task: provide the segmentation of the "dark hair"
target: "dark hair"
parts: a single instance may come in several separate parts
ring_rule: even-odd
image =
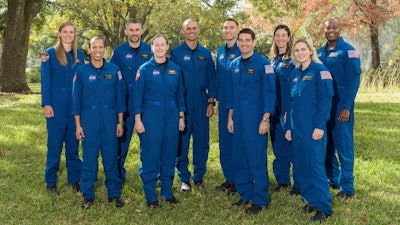
[[[238,23],[235,19],[231,18],[227,18],[225,21],[225,22],[230,21],[234,22],[238,27],[239,25]]]
[[[105,43],[104,39],[98,36],[95,36],[91,38],[89,42],[89,49],[91,47],[94,41],[98,40],[102,40],[104,45]]]
[[[131,18],[130,20],[129,18],[125,24],[125,28],[124,26],[125,30],[127,28],[129,24],[134,23],[141,25],[139,26],[142,27],[142,23],[137,19]]]
[[[249,28],[245,28],[241,30],[240,30],[238,34],[238,39],[240,35],[240,34],[245,33],[245,34],[249,34],[251,35],[251,39],[254,40],[256,39],[256,35],[255,35],[254,31]]]
[[[277,31],[277,30],[284,29],[287,33],[290,38],[290,39],[287,44],[286,53],[285,52],[284,58],[286,59],[290,57],[293,43],[292,38],[291,32],[288,26],[283,24],[279,24],[281,25],[276,26],[273,33],[273,38],[275,35]],[[278,56],[279,54],[279,50],[276,44],[275,43],[275,38],[273,40],[273,44],[271,48],[270,55],[271,63],[274,59],[274,58]]]

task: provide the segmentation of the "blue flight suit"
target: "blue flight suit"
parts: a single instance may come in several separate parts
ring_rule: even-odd
[[[215,64],[211,55],[211,51],[202,46],[197,41],[197,47],[193,51],[185,42],[171,50],[171,60],[180,66],[182,73],[185,90],[184,95],[185,95],[186,109],[185,117],[186,127],[184,131],[180,133],[180,140],[177,157],[176,165],[181,182],[189,183],[191,176],[188,166],[189,162],[188,157],[190,138],[193,134],[193,163],[194,167],[193,182],[201,182],[206,172],[206,163],[208,159],[209,145],[209,119],[206,114],[208,103],[208,98],[216,98],[215,73]]]
[[[229,76],[229,72],[228,69],[230,64],[233,60],[241,55],[241,53],[236,43],[229,49],[226,44],[220,47],[217,52],[216,75],[217,98],[218,102],[218,128],[219,140],[220,160],[220,164],[226,181],[233,183],[235,174],[233,170],[232,151],[232,134],[228,131],[227,127],[228,115],[228,109],[226,109],[226,103],[227,99],[226,95]]]
[[[276,96],[276,77],[268,60],[255,51],[247,63],[243,61],[241,56],[236,59],[231,63],[230,70],[230,78],[227,92],[228,96],[226,108],[233,109],[234,134],[233,135],[233,149],[232,153],[235,176],[234,182],[241,199],[245,201],[253,201],[254,204],[261,206],[267,206],[269,203],[269,179],[267,167],[267,149],[268,135],[259,135],[259,129],[264,113],[269,112],[272,116],[275,110]]]
[[[354,125],[354,102],[360,83],[361,68],[359,55],[354,48],[341,37],[338,41],[333,49],[328,50],[326,44],[318,50],[318,56],[324,64],[330,71],[334,80],[334,85],[335,95],[332,102],[331,116],[328,122],[328,139],[326,163],[327,174],[332,186],[336,187],[340,187],[340,191],[346,194],[354,194],[354,139],[353,135]],[[338,118],[342,109],[348,109],[350,113],[349,121],[345,123],[341,123]],[[337,150],[339,161],[336,155]]]
[[[118,138],[118,153],[119,173],[123,183],[125,182],[126,178],[126,170],[124,166],[125,161],[127,156],[130,143],[133,133],[134,127],[134,123],[133,104],[134,94],[133,89],[135,81],[136,72],[141,65],[149,60],[150,60],[152,54],[150,45],[142,41],[141,40],[139,48],[135,49],[130,47],[128,41],[120,45],[115,48],[111,57],[110,62],[116,64],[120,69],[124,78],[125,84],[127,88],[127,95],[126,99],[127,111],[124,115],[125,126],[124,129],[124,133],[122,137]]]
[[[297,171],[301,171],[297,175],[300,180],[300,192],[303,199],[310,205],[315,207],[320,211],[328,215],[332,215],[332,196],[329,191],[329,186],[325,168],[325,158],[327,138],[326,131],[326,123],[329,119],[331,106],[332,97],[334,93],[332,85],[332,77],[327,69],[324,65],[312,61],[308,67],[303,72],[301,67],[293,70],[290,77],[291,82],[291,95],[292,99],[290,111],[290,115],[287,122],[287,129],[291,130],[292,142],[293,162]],[[324,130],[324,135],[322,139],[318,140],[313,140],[312,135],[315,128]]]
[[[156,185],[157,181],[161,180],[161,189],[160,196],[165,199],[170,199],[174,198],[172,190],[175,168],[175,161],[177,153],[179,137],[179,112],[185,111],[185,105],[183,91],[182,75],[178,65],[168,60],[165,65],[160,65],[153,59],[139,67],[137,78],[134,89],[135,93],[134,106],[134,114],[141,114],[142,121],[145,129],[144,133],[139,134],[140,140],[140,157],[142,164],[139,171],[143,183],[145,196],[147,203],[157,202]]]
[[[122,182],[119,177],[117,156],[118,140],[116,133],[116,129],[118,122],[118,113],[126,112],[125,98],[126,90],[121,73],[115,64],[108,63],[104,59],[104,65],[100,68],[95,68],[91,62],[83,66],[78,69],[74,78],[72,111],[73,115],[80,115],[82,128],[85,136],[82,142],[83,152],[82,173],[80,186],[84,199],[95,199],[94,184],[97,180],[99,151],[101,151],[104,172],[106,177],[105,184],[108,190],[108,197],[113,198],[120,197]]]
[[[278,184],[284,184],[291,185],[290,173],[291,161],[292,163],[291,154],[291,143],[285,138],[287,114],[290,107],[291,98],[290,95],[290,73],[295,67],[290,58],[291,57],[283,59],[284,55],[275,56],[273,63],[273,68],[277,78],[277,102],[275,110],[275,114],[271,119],[270,136],[275,158],[273,162],[273,171]],[[293,167],[293,177],[294,181],[296,176]],[[294,188],[299,188],[296,182],[294,183]]]
[[[75,130],[76,130],[74,118],[71,114],[71,107],[72,85],[73,77],[75,72],[80,66],[84,64],[84,55],[82,51],[78,50],[77,63],[73,52],[66,53],[67,62],[67,66],[62,66],[56,57],[55,47],[52,47],[47,49],[42,57],[41,72],[41,82],[42,106],[49,105],[53,108],[54,113],[54,117],[50,118],[46,118],[48,134],[47,145],[48,149],[47,153],[45,175],[45,181],[48,187],[55,187],[57,183],[57,176],[63,144],[65,144],[65,148],[66,166],[68,175],[67,179],[69,184],[74,184],[79,182],[81,175],[81,161],[78,153],[79,143],[75,136]]]

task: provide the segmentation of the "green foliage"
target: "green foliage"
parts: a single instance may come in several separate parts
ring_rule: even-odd
[[[0,42],[2,42],[4,36],[4,32],[6,27],[7,7],[7,1],[5,0],[0,0]]]
[[[279,20],[283,18],[290,17],[296,17],[300,15],[301,15],[301,9],[302,3],[306,1],[304,0],[277,0],[273,1],[257,0],[250,0],[253,6],[267,18],[271,20],[271,22],[275,23]]]
[[[174,0],[137,0],[117,1],[109,0],[105,1],[93,0],[65,0],[63,1],[48,1],[40,15],[36,18],[33,29],[30,41],[31,53],[30,57],[39,58],[42,52],[48,47],[54,45],[58,26],[62,21],[71,20],[76,22],[79,41],[79,46],[86,52],[88,40],[95,35],[99,35],[105,38],[107,47],[111,51],[115,46],[125,42],[124,25],[127,18],[138,18],[143,24],[143,32],[142,39],[147,42],[157,33],[164,33],[170,38],[170,47],[172,48],[178,45],[183,41],[180,32],[183,21],[188,18],[193,18],[199,20],[201,31],[199,42],[212,50],[216,50],[224,42],[221,33],[223,21],[231,15],[241,22],[247,19],[248,16],[242,12],[232,14],[230,11],[237,2],[233,0],[201,1],[193,0],[178,1]]]
[[[175,178],[174,191],[181,204],[175,208],[161,200],[162,209],[149,210],[145,203],[142,186],[138,172],[140,166],[138,137],[134,134],[126,164],[128,172],[126,185],[123,189],[122,197],[126,206],[119,210],[112,204],[107,202],[107,191],[104,185],[105,178],[101,164],[99,168],[99,179],[95,186],[96,194],[95,205],[87,211],[80,208],[82,196],[73,192],[66,180],[65,157],[61,158],[58,185],[60,195],[50,195],[46,193],[43,178],[46,154],[46,127],[42,109],[40,105],[40,95],[0,95],[0,113],[3,117],[0,121],[0,198],[0,220],[4,224],[195,224],[309,224],[310,214],[299,213],[303,205],[299,197],[288,196],[287,191],[271,192],[271,204],[258,215],[249,216],[244,213],[244,208],[234,208],[230,205],[238,200],[238,196],[215,191],[214,187],[222,182],[223,178],[219,163],[217,128],[217,117],[212,117],[210,125],[210,150],[207,173],[205,177],[208,188],[204,190],[195,189],[192,193],[179,193],[179,180]],[[398,138],[400,134],[400,92],[384,93],[366,93],[362,89],[356,98],[355,121],[355,179],[356,195],[352,201],[344,202],[333,198],[333,217],[328,220],[327,224],[399,224],[400,192],[400,165],[399,145]],[[277,184],[271,171],[274,157],[269,145],[268,154],[268,164],[271,186]],[[336,194],[338,190],[331,190],[331,194]]]
[[[40,83],[41,80],[40,67],[30,67],[32,68],[27,68],[26,71],[27,82],[30,83]]]
[[[269,56],[270,51],[272,44],[272,36],[267,36],[257,39],[256,49],[259,53],[260,54],[268,58]]]

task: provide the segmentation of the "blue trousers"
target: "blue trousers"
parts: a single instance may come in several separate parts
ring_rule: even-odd
[[[320,140],[316,141],[311,139],[312,135],[311,132],[300,132],[296,130],[292,130],[292,134],[293,152],[295,156],[294,164],[297,170],[301,171],[298,175],[300,187],[300,191],[302,199],[319,210],[331,216],[332,212],[332,196],[329,191],[329,186],[327,177],[324,166],[327,139],[326,135]]]
[[[341,109],[338,108],[336,111],[336,115],[332,117],[328,122],[328,138],[327,151],[325,165],[328,178],[332,186],[340,187],[340,191],[347,194],[354,194],[354,150],[354,140],[353,136],[354,124],[354,111],[350,109],[350,118],[348,122],[344,123],[339,122],[337,119],[339,117]]]
[[[290,142],[286,140],[284,132],[280,122],[279,116],[274,116],[271,118],[270,131],[270,136],[274,154],[275,158],[273,162],[273,171],[278,184],[286,184],[291,185],[290,172],[291,163],[290,156],[291,158]]]
[[[85,114],[85,110],[83,110],[81,123],[85,134],[85,138],[82,142],[83,150],[82,170],[80,187],[84,198],[87,199],[95,199],[94,184],[98,179],[97,175],[98,173],[98,161],[99,153],[101,152],[104,171],[106,177],[105,182],[108,192],[108,197],[120,197],[122,182],[119,177],[118,168],[117,154],[118,140],[116,136],[117,116],[115,113],[109,113],[112,114],[99,120],[97,115]]]
[[[126,170],[124,165],[125,163],[129,148],[130,142],[132,138],[134,127],[134,115],[132,115],[125,113],[124,116],[125,125],[124,128],[124,133],[122,137],[118,138],[118,166],[119,176],[123,183],[125,182],[126,178]]]
[[[228,111],[225,107],[225,103],[221,100],[218,105],[218,118],[219,116],[218,123],[219,142],[220,158],[220,164],[226,181],[229,182],[233,182],[235,174],[233,170],[232,149],[233,135],[228,131],[227,127],[228,115]]]
[[[262,118],[262,112],[258,112],[258,106],[245,105],[234,108],[234,117],[233,152],[233,162],[235,174],[235,186],[242,200],[248,201],[252,200],[256,204],[260,206],[267,206],[269,203],[269,179],[267,167],[267,149],[268,135],[260,135],[258,132],[259,125]]]
[[[151,110],[147,110],[145,108],[141,118],[145,128],[145,133],[139,134],[140,140],[140,157],[142,164],[139,171],[143,184],[144,191],[147,203],[157,202],[156,185],[159,179],[161,182],[161,189],[160,196],[165,199],[170,199],[174,197],[172,190],[175,168],[175,162],[178,145],[179,128],[178,126],[179,122],[178,111],[170,112]]]
[[[188,154],[189,152],[190,138],[193,137],[193,167],[194,165],[193,180],[196,182],[202,180],[206,172],[206,164],[208,159],[209,147],[209,119],[206,115],[206,106],[202,108],[190,108],[188,109],[185,117],[186,127],[184,131],[180,133],[179,140],[179,144],[176,162],[176,167],[178,171],[178,175],[181,181],[186,183],[190,182],[191,174],[188,168],[189,163]]]
[[[47,144],[48,150],[46,160],[45,181],[48,186],[56,186],[57,182],[57,173],[59,169],[59,165],[63,146],[65,143],[65,151],[67,174],[67,179],[69,184],[73,184],[79,182],[81,175],[81,161],[78,152],[79,143],[75,136],[75,124],[73,116],[70,116],[67,121],[63,124],[59,124],[52,118],[45,119],[47,120],[48,139]]]

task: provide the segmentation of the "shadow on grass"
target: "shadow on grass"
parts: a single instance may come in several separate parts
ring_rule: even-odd
[[[398,154],[400,131],[400,103],[356,103],[355,116],[355,128],[354,132],[356,157],[365,160],[384,160],[398,162],[400,161],[400,154]]]

